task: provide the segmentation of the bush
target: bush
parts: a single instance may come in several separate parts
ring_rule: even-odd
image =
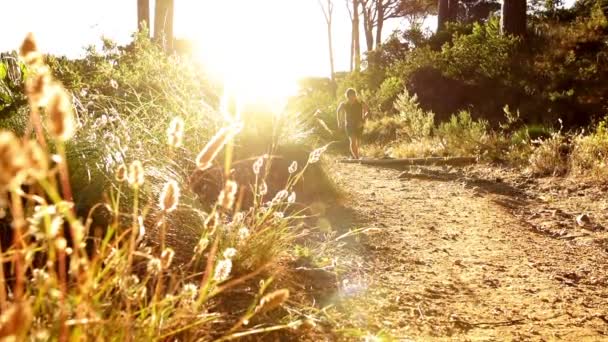
[[[552,134],[550,138],[540,141],[538,146],[534,148],[531,154],[529,162],[529,167],[533,174],[540,176],[557,176],[566,174],[569,169],[568,155],[569,147],[566,136],[559,132],[557,132]]]
[[[419,141],[430,136],[433,132],[434,126],[434,114],[421,109],[416,95],[410,96],[408,92],[406,91],[399,95],[395,103],[395,108],[399,113],[399,118],[401,122],[401,127],[399,131],[399,136],[411,141]]]
[[[590,175],[601,180],[608,180],[608,166],[606,163],[608,159],[608,130],[606,127],[606,122],[604,119],[598,126],[595,132],[588,135],[579,134],[574,139],[574,145],[571,156],[571,161],[572,173],[579,175]]]
[[[483,120],[476,121],[472,119],[469,111],[461,111],[456,115],[452,115],[451,120],[440,124],[437,129],[437,134],[444,148],[452,155],[460,155],[464,156],[471,155],[478,155],[487,138],[488,122]]]

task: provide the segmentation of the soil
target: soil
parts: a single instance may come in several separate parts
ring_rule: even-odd
[[[341,233],[350,229],[364,229],[363,233],[348,237],[336,262],[343,269],[339,274],[339,295],[330,311],[336,329],[344,340],[359,340],[366,335],[400,341],[504,341],[540,341],[553,340],[576,341],[608,341],[608,232],[608,200],[604,188],[570,178],[536,179],[511,170],[484,166],[462,168],[434,167],[384,168],[336,162],[331,168],[336,182],[347,193],[345,202],[328,210]]]

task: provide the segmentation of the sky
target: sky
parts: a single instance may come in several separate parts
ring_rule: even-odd
[[[175,36],[191,39],[199,44],[201,57],[213,71],[230,68],[255,74],[250,77],[261,77],[267,69],[271,68],[289,78],[305,76],[329,76],[327,39],[325,22],[317,0],[175,0]],[[0,23],[0,51],[16,49],[27,32],[31,31],[35,33],[41,49],[45,52],[73,57],[82,55],[84,47],[91,44],[99,44],[101,35],[126,44],[136,27],[136,0],[1,0],[4,15]],[[347,70],[349,66],[350,40],[350,21],[344,0],[336,0],[334,16],[334,48],[336,71]],[[400,25],[399,20],[387,23],[385,36]],[[154,8],[154,0],[151,0],[151,7]]]

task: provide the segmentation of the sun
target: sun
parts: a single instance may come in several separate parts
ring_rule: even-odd
[[[294,20],[294,7],[289,5],[290,1],[268,0],[260,2],[245,0],[236,0],[229,2],[222,1],[208,2],[202,4],[190,3],[187,10],[197,13],[204,10],[207,14],[203,19],[191,15],[185,19],[186,25],[185,32],[197,47],[197,54],[205,67],[225,82],[225,89],[243,103],[266,104],[277,108],[290,96],[297,92],[297,80],[307,75],[306,54],[318,53],[302,47],[301,40],[308,34],[306,26]],[[215,17],[208,15],[210,11],[219,14]],[[280,16],[276,13],[287,14]]]

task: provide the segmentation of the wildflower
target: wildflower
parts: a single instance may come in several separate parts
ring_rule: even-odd
[[[143,185],[144,181],[144,171],[142,163],[140,161],[136,160],[137,161],[132,162],[130,166],[129,167],[129,172],[127,178],[128,183],[133,187],[140,187]]]
[[[249,229],[245,227],[243,227],[239,229],[237,234],[238,236],[238,238],[241,242],[249,237],[250,233]]]
[[[163,211],[167,213],[174,211],[177,207],[179,201],[180,193],[178,183],[174,180],[169,180],[164,186],[159,199],[159,208]]]
[[[71,99],[65,90],[61,87],[54,87],[56,88],[50,98],[46,108],[48,115],[48,121],[50,130],[57,140],[66,141],[74,135],[75,129],[75,122]]]
[[[201,254],[207,248],[209,244],[209,240],[208,239],[203,237],[203,238],[200,239],[195,248],[194,251],[195,254]]]
[[[284,218],[284,213],[282,212],[275,212],[274,215],[275,219],[276,219],[280,220]]]
[[[287,202],[291,204],[295,203],[296,199],[296,195],[295,191],[293,192],[289,195]]]
[[[225,281],[229,276],[232,269],[232,263],[231,259],[222,259],[224,260],[220,260],[216,266],[214,277],[215,281],[221,282]]]
[[[291,165],[289,166],[288,171],[291,174],[295,173],[297,171],[298,167],[297,161],[293,161]]]
[[[320,160],[320,156],[326,151],[329,145],[329,144],[317,149],[316,149],[310,153],[308,162],[309,164],[313,164],[319,161]]]
[[[261,168],[263,165],[264,159],[263,157],[259,157],[254,163],[252,167],[253,169],[254,174],[257,175],[260,173]]]
[[[175,254],[174,250],[170,248],[166,248],[166,249],[162,251],[160,261],[161,259],[161,267],[164,269],[168,268],[171,264],[174,256]]]
[[[58,236],[60,230],[63,226],[64,222],[63,218],[60,216],[54,216],[50,223],[49,228],[48,234],[50,238],[54,238],[54,237]]]
[[[275,205],[276,204],[283,202],[286,199],[288,198],[289,194],[287,190],[280,190],[275,196],[272,201]]]
[[[229,247],[231,248],[228,248],[224,251],[223,256],[227,259],[232,259],[237,254],[237,250],[235,248]]]
[[[215,134],[199,154],[196,158],[196,162],[197,166],[200,170],[205,170],[211,167],[211,163],[215,158],[224,145],[238,133],[242,129],[242,125],[234,125],[222,128]]]
[[[282,289],[273,292],[263,297],[258,305],[255,309],[255,313],[265,312],[276,308],[284,303],[288,299],[289,295],[289,291],[286,289]]]
[[[171,122],[167,130],[168,142],[169,146],[175,148],[179,148],[182,144],[184,132],[184,125],[185,127],[184,120],[180,117],[174,117]]]
[[[258,190],[258,194],[261,196],[265,196],[268,192],[268,188],[266,182],[264,181],[263,180]]]
[[[237,190],[237,183],[231,180],[228,180],[225,185],[224,189],[221,192],[219,196],[218,201],[221,206],[226,209],[231,209],[234,204],[235,197]]]
[[[160,259],[157,258],[153,258],[149,260],[147,264],[147,272],[151,274],[151,275],[155,275],[159,274],[162,269],[162,264]]]
[[[126,180],[127,178],[127,170],[124,164],[122,164],[117,168],[115,177],[118,182],[122,182]]]
[[[118,87],[118,85],[117,81],[116,81],[113,79],[111,79],[110,82],[109,81],[111,87],[115,89],[119,88]]]

